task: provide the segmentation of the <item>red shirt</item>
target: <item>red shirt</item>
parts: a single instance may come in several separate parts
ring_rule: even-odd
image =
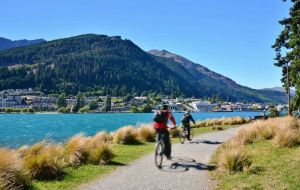
[[[154,128],[163,129],[167,129],[167,125],[168,121],[169,118],[174,126],[176,125],[176,123],[175,119],[172,113],[167,110],[161,110],[161,112],[166,113],[167,117],[165,117],[164,121],[161,123],[154,122]]]

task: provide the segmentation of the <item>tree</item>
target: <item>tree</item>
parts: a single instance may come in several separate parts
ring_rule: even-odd
[[[105,109],[105,112],[111,111],[111,97],[109,94],[106,99],[106,105],[104,111]]]
[[[279,117],[280,116],[280,112],[275,108],[271,108],[270,110],[269,108],[269,113],[270,111],[269,116],[270,118]]]
[[[72,112],[73,110],[74,113],[79,111],[80,109],[80,108],[84,107],[85,103],[84,102],[84,97],[82,93],[78,93],[76,97],[77,98],[76,101],[75,107],[74,105]]]
[[[296,93],[293,100],[293,108],[299,107],[300,103],[300,79],[299,75],[300,71],[300,16],[300,0],[291,0],[293,6],[290,8],[289,17],[278,22],[285,27],[284,28],[276,40],[274,45],[272,46],[275,50],[276,54],[275,62],[275,66],[281,67],[282,71],[282,77],[281,81],[282,81],[284,88],[285,86],[287,91],[289,86],[296,88]],[[286,79],[289,78],[289,80]]]
[[[57,103],[58,108],[65,107],[67,106],[66,98],[66,94],[64,93],[62,93],[58,98],[56,103]]]
[[[89,106],[89,110],[96,110],[98,106],[98,105],[97,101],[91,101],[88,106]]]
[[[153,108],[152,108],[150,104],[145,104],[147,105],[143,105],[139,110],[139,112],[144,113],[151,113]]]

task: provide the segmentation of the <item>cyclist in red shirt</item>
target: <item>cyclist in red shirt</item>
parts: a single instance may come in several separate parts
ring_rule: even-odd
[[[175,119],[173,115],[169,110],[167,105],[163,105],[160,111],[163,113],[164,118],[162,122],[154,122],[154,127],[157,133],[156,140],[159,141],[163,136],[163,140],[165,145],[165,157],[166,155],[167,159],[171,159],[171,145],[170,141],[168,127],[167,125],[168,123],[169,118],[174,126],[173,128],[176,128],[176,123]]]

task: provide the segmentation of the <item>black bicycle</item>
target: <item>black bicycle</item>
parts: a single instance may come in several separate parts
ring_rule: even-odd
[[[160,140],[156,143],[155,148],[155,164],[160,170],[162,167],[163,160],[165,149],[165,145],[163,141],[164,133],[162,136],[161,134]]]
[[[162,168],[162,164],[164,159],[165,147],[164,141],[163,141],[165,133],[160,136],[160,140],[156,143],[155,148],[155,163],[156,167],[160,169]],[[174,128],[170,128],[170,129],[174,129],[177,127],[172,127]]]
[[[180,136],[179,134],[181,144],[185,144],[184,143],[187,138],[188,131],[186,127],[182,126],[180,132]],[[194,130],[191,126],[190,133],[190,140],[192,140],[194,136]]]

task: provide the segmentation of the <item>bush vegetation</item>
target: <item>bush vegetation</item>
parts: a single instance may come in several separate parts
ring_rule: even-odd
[[[195,123],[194,127],[198,128],[199,127],[208,127],[218,125],[235,125],[244,124],[251,121],[241,117],[229,117],[231,118],[226,118],[212,119],[208,119],[204,121],[200,121]]]
[[[117,130],[114,135],[113,139],[115,143],[120,144],[134,144],[138,142],[138,132],[137,128],[136,128],[132,126],[126,126]]]
[[[268,120],[260,121],[256,121],[252,123],[245,125],[239,129],[235,136],[228,142],[221,146],[217,153],[216,163],[217,163],[219,169],[226,172],[230,174],[235,172],[244,171],[250,167],[252,162],[250,157],[245,151],[246,145],[256,144],[255,143],[268,141],[272,142],[274,146],[281,148],[288,148],[297,146],[300,142],[300,122],[298,119],[291,117],[285,117],[281,118],[273,118]]]
[[[0,189],[7,190],[22,189],[26,189],[30,186],[30,182],[29,177],[27,173],[24,169],[23,167],[23,163],[21,159],[16,151],[3,148],[0,148]]]

